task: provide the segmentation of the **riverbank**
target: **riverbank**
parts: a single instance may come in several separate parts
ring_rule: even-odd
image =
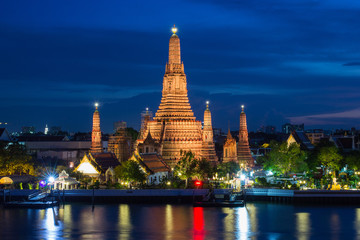
[[[209,191],[208,189],[160,189],[128,190],[104,189],[98,189],[96,190],[65,190],[53,191],[52,195],[56,200],[67,203],[67,202],[104,203],[191,203],[194,201],[201,201],[203,198]],[[0,192],[0,202],[15,200],[19,201],[27,198],[31,194],[39,190],[5,190]],[[215,194],[220,197],[226,197],[230,191],[229,189],[216,189]]]
[[[260,201],[277,202],[281,202],[301,204],[311,203],[312,204],[316,203],[321,204],[360,204],[360,190],[293,190],[271,189],[255,189],[245,189],[246,201]]]
[[[209,189],[158,189],[128,190],[106,189],[98,189],[96,190],[72,190],[54,191],[52,195],[56,200],[66,203],[76,202],[93,203],[99,204],[106,203],[191,203],[194,201],[201,201],[204,196],[208,194]],[[360,204],[360,191],[346,190],[333,191],[329,190],[293,190],[271,189],[254,189],[244,189],[244,197],[247,202],[255,202],[259,201],[293,203],[297,204],[308,203],[331,204]],[[0,190],[0,202],[9,201],[19,201],[27,199],[28,196],[39,190],[4,190]],[[215,189],[214,192],[217,198],[227,199],[231,189]]]

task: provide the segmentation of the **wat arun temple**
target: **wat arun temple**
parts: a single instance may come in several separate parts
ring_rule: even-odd
[[[215,151],[215,147],[213,133],[211,112],[209,108],[209,102],[206,102],[206,107],[203,118],[203,123],[195,117],[188,98],[187,81],[184,69],[184,65],[181,59],[180,40],[177,34],[177,30],[174,25],[172,29],[173,34],[170,38],[169,45],[169,54],[165,69],[165,73],[163,79],[162,98],[158,110],[153,118],[147,108],[143,116],[139,135],[131,150],[124,151],[123,147],[128,146],[126,138],[119,136],[111,136],[109,139],[109,146],[108,151],[116,156],[120,163],[127,160],[131,152],[136,152],[141,155],[152,154],[158,154],[168,166],[174,167],[181,157],[184,152],[191,151],[199,159],[205,159],[214,164],[219,163],[219,159]],[[223,162],[234,161],[245,167],[254,167],[254,161],[249,148],[246,118],[243,106],[240,116],[239,142],[238,143],[231,137],[230,130],[224,146]],[[101,147],[101,141],[100,118],[97,106],[93,118],[92,146],[90,152],[94,154],[98,154],[102,152]]]
[[[205,158],[212,162],[216,162],[217,160],[213,138],[213,132],[211,120],[211,114],[208,103],[204,115],[204,125],[203,127],[201,121],[197,120],[191,108],[188,97],[187,82],[186,76],[184,70],[184,65],[181,60],[180,39],[176,34],[177,30],[174,26],[172,30],[173,34],[170,39],[169,44],[169,55],[165,70],[163,81],[162,97],[160,105],[153,119],[145,118],[137,144],[142,144],[149,135],[160,145],[158,151],[169,166],[174,166],[180,158],[183,151],[191,151],[199,158]]]

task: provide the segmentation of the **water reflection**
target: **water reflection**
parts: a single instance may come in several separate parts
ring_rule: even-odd
[[[172,206],[169,204],[167,204],[165,208],[165,235],[166,239],[172,239],[173,226],[174,222],[173,219],[173,215]]]
[[[300,240],[309,240],[310,236],[310,230],[311,232],[310,226],[311,222],[310,221],[310,215],[309,213],[301,212],[300,213],[296,213],[296,221],[297,239]]]
[[[129,205],[125,204],[120,204],[119,206],[118,223],[120,231],[118,240],[119,239],[122,240],[130,239],[131,225],[131,221],[130,210]]]
[[[251,233],[250,226],[250,221],[248,212],[246,208],[245,207],[241,207],[236,209],[236,225],[235,225],[237,236],[236,234],[236,239],[241,239],[239,240],[248,239],[249,235],[250,231]]]
[[[336,240],[340,239],[339,238],[338,234],[340,226],[340,222],[339,215],[336,213],[332,213],[331,217],[330,218],[330,223],[331,229],[333,233],[331,236],[331,239]]]
[[[40,229],[45,231],[41,234],[43,238],[51,240],[54,239],[58,239],[59,237],[60,230],[62,230],[63,226],[62,222],[58,220],[58,209],[56,208],[49,208],[44,210],[40,210],[40,212],[39,216],[41,220],[40,221]]]
[[[249,203],[246,208],[194,208],[190,205],[130,205],[126,204],[114,205],[97,205],[93,213],[90,205],[77,204],[67,205],[59,209],[34,210],[18,209],[0,209],[0,225],[1,239],[26,239],[30,236],[35,239],[117,239],[121,240],[132,239],[192,239],[196,240],[211,239],[296,239],[300,240],[321,239],[359,239],[360,233],[360,208],[350,207],[298,207],[293,205]]]
[[[204,225],[204,217],[203,208],[201,207],[194,207],[193,210],[193,226],[194,224],[193,231],[193,239],[196,240],[203,240],[205,236]]]

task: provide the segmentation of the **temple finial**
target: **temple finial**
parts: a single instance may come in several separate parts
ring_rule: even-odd
[[[209,101],[206,101],[206,108],[208,111],[209,107]]]
[[[175,23],[172,29],[171,29],[174,35],[175,34],[176,34],[178,30],[175,26]]]
[[[244,105],[241,105],[242,111],[243,113],[244,111]]]
[[[98,110],[99,103],[96,102],[94,105],[95,105],[96,110]]]

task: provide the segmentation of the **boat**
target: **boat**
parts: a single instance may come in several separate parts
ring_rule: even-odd
[[[12,201],[4,203],[4,207],[13,208],[32,208],[41,209],[53,207],[59,205],[58,201]]]
[[[242,200],[238,200],[236,201],[212,201],[214,202],[208,201],[194,202],[193,205],[195,207],[243,207],[245,206],[245,202]]]
[[[13,208],[34,208],[41,209],[53,207],[59,205],[59,202],[54,199],[55,198],[51,196],[51,191],[37,191],[27,196],[27,200],[19,201],[13,201],[5,202],[3,203],[4,207]]]
[[[213,191],[209,191],[209,192],[203,199],[203,201],[198,202],[194,202],[193,205],[195,207],[244,207],[245,205],[245,200],[240,200],[243,196],[241,192],[239,193],[231,192],[227,195],[229,200],[225,200],[223,195],[215,195]]]

